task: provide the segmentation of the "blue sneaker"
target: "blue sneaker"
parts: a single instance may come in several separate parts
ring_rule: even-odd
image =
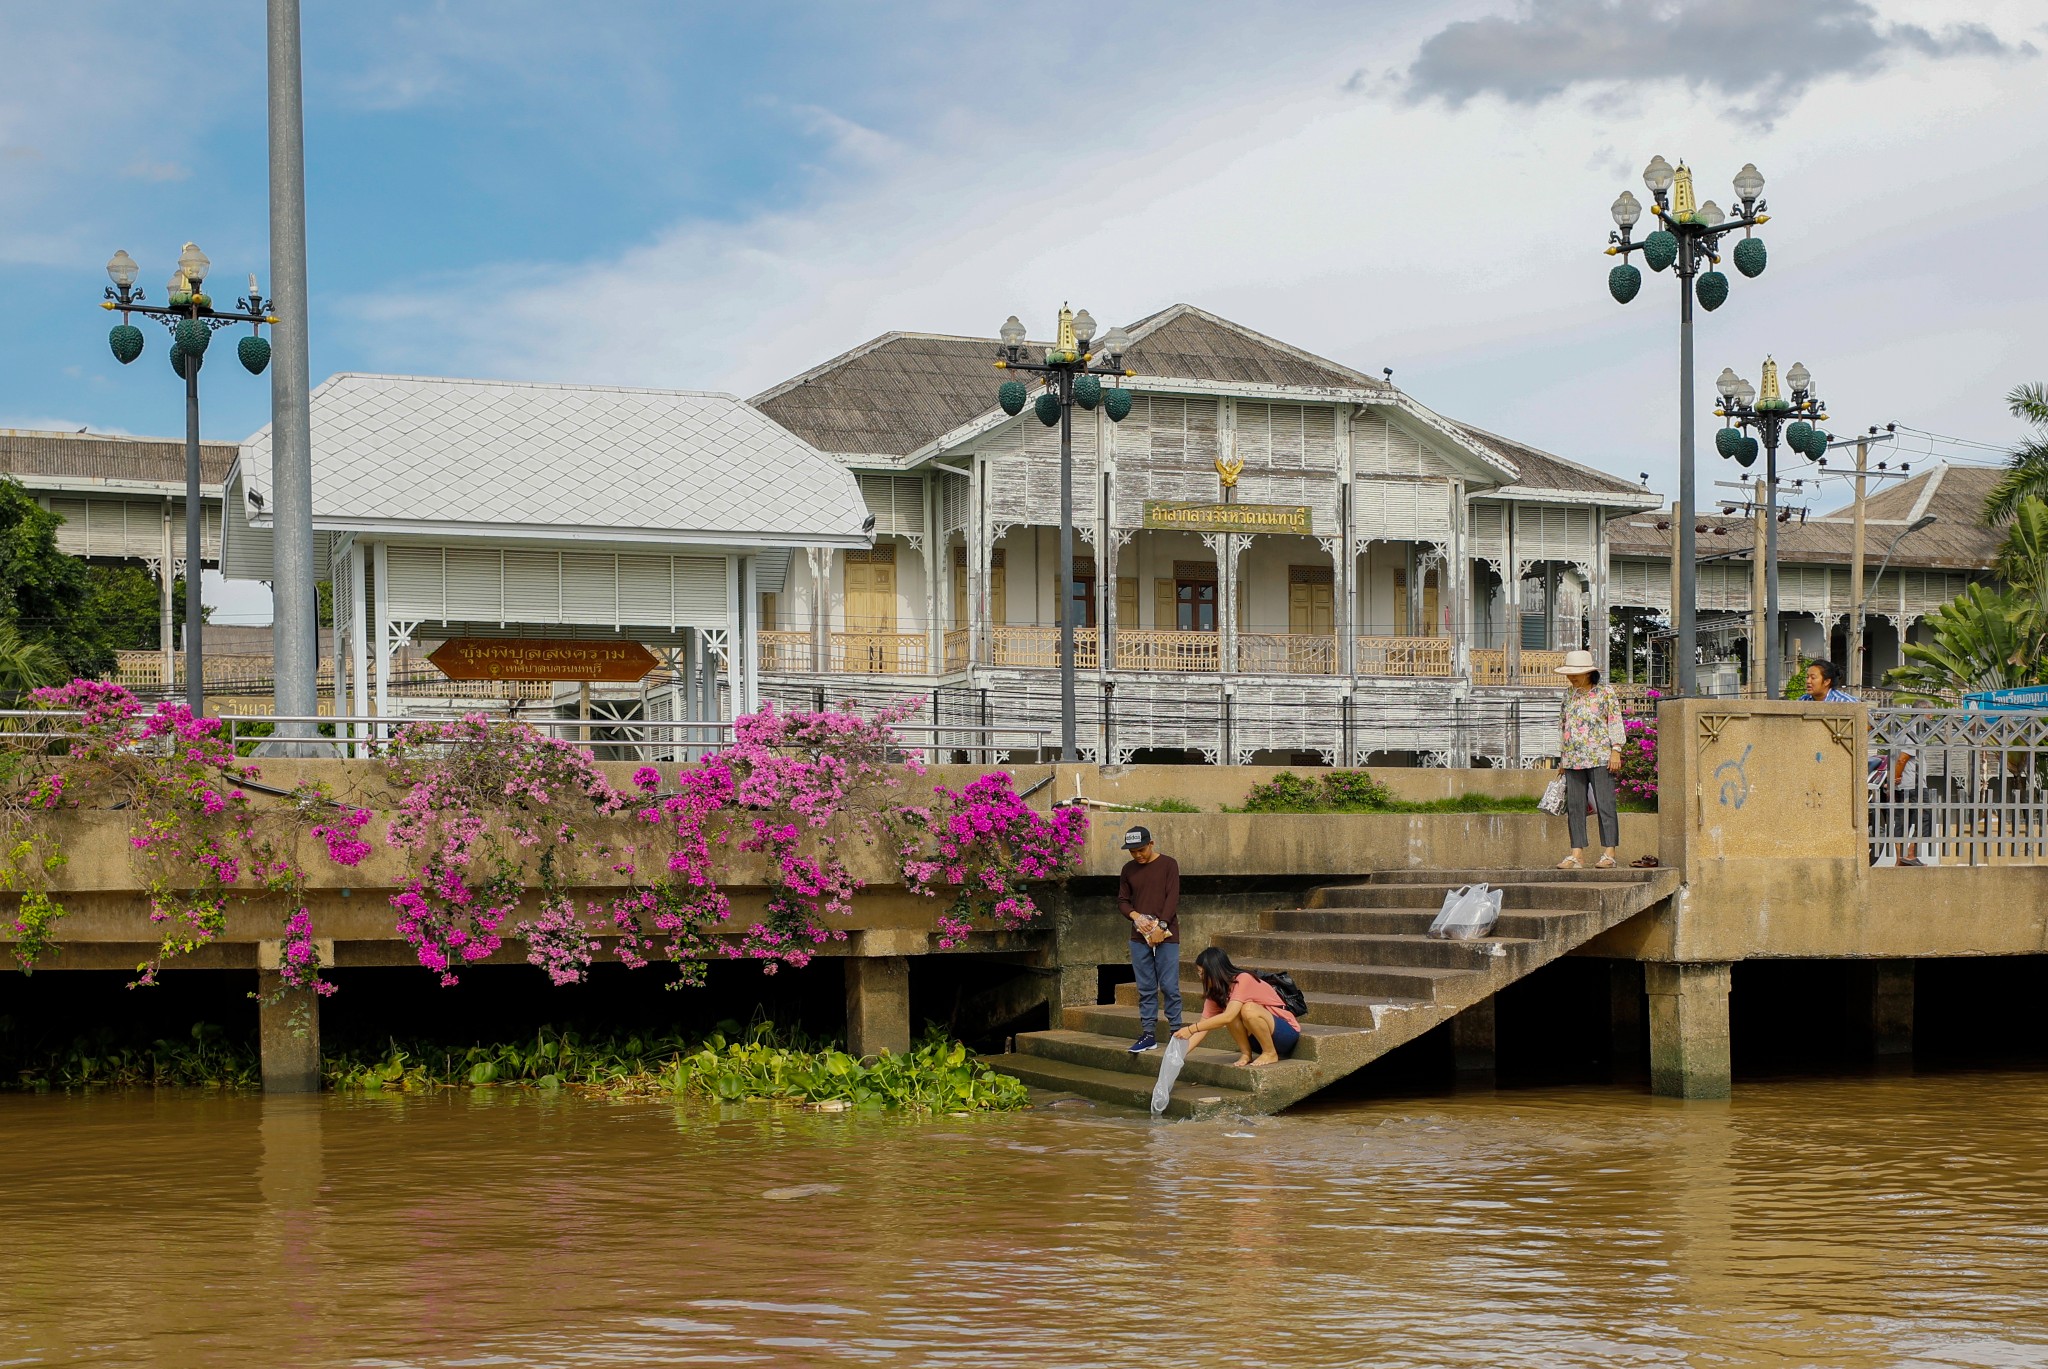
[[[1157,1048],[1158,1043],[1151,1031],[1145,1031],[1129,1048],[1129,1053],[1136,1054],[1146,1052]]]

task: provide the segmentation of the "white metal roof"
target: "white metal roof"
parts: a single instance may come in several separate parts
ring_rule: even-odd
[[[749,405],[726,394],[345,373],[330,378],[311,393],[314,523],[319,529],[424,536],[487,536],[502,540],[631,542],[728,546],[866,546],[864,505],[851,473]],[[243,444],[232,480],[253,528],[269,527],[271,435],[267,426]]]

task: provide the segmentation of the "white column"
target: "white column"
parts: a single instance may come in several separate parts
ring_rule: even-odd
[[[727,599],[727,646],[724,664],[733,714],[736,719],[744,710],[744,688],[741,661],[740,635],[743,629],[741,557],[729,554],[726,558]],[[712,696],[715,717],[717,696],[714,688]]]
[[[1441,573],[1440,604],[1449,603],[1449,630],[1452,636],[1452,673],[1457,678],[1470,678],[1470,639],[1472,635],[1472,583],[1469,541],[1469,520],[1465,487],[1455,480],[1449,487],[1450,515],[1450,536],[1445,549],[1445,564]]]
[[[990,659],[984,639],[986,634],[988,569],[991,554],[983,504],[984,488],[984,459],[978,455],[970,458],[971,479],[970,504],[966,542],[966,563],[968,576],[967,601],[970,667]]]
[[[163,686],[167,694],[175,692],[177,649],[175,641],[174,583],[175,547],[170,500],[165,500],[162,509],[162,541],[160,567],[160,646]]]
[[[1595,507],[1593,511],[1593,533],[1595,544],[1592,566],[1588,634],[1591,639],[1587,645],[1594,653],[1604,677],[1611,667],[1609,643],[1611,639],[1609,620],[1610,570],[1609,542],[1605,533],[1605,512]]]
[[[387,546],[379,541],[372,547],[375,599],[376,664],[375,711],[379,720],[377,735],[388,736],[388,729],[383,722],[389,715],[389,686],[391,643],[391,625],[388,607],[389,597],[388,557]]]
[[[748,556],[741,560],[740,606],[745,631],[735,643],[739,652],[741,688],[736,692],[735,717],[759,709],[759,638],[761,628],[757,571],[758,557]]]
[[[1339,606],[1339,670],[1348,679],[1356,678],[1356,559],[1353,553],[1351,462],[1351,410],[1339,408],[1335,415],[1338,491],[1338,523],[1333,560],[1337,581],[1335,592]]]
[[[350,668],[352,684],[352,711],[359,715],[366,712],[368,687],[367,652],[367,579],[362,544],[352,537],[347,551],[347,570],[350,580]],[[352,735],[362,736],[360,728],[351,728]]]
[[[940,529],[940,510],[942,502],[939,495],[940,474],[928,468],[924,475],[924,532],[920,552],[924,569],[927,669],[932,674],[942,673],[944,665],[943,645],[944,635],[941,624],[942,580],[945,549]]]

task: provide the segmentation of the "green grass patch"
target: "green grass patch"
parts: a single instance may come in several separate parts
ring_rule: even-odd
[[[1200,806],[1175,797],[1156,797],[1120,804],[1119,807],[1133,811],[1191,814],[1203,812]]]
[[[1363,770],[1331,770],[1313,778],[1284,771],[1268,781],[1252,787],[1243,805],[1224,811],[1250,813],[1303,814],[1330,813],[1376,813],[1399,814],[1458,813],[1483,814],[1538,813],[1537,796],[1497,796],[1470,794],[1431,800],[1399,800],[1390,790]],[[1656,812],[1655,804],[1624,800],[1619,803],[1621,811]]]

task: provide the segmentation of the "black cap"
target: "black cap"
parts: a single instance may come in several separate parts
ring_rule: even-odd
[[[1142,826],[1132,826],[1126,833],[1122,843],[1123,849],[1134,850],[1152,844],[1153,838],[1149,828]]]

